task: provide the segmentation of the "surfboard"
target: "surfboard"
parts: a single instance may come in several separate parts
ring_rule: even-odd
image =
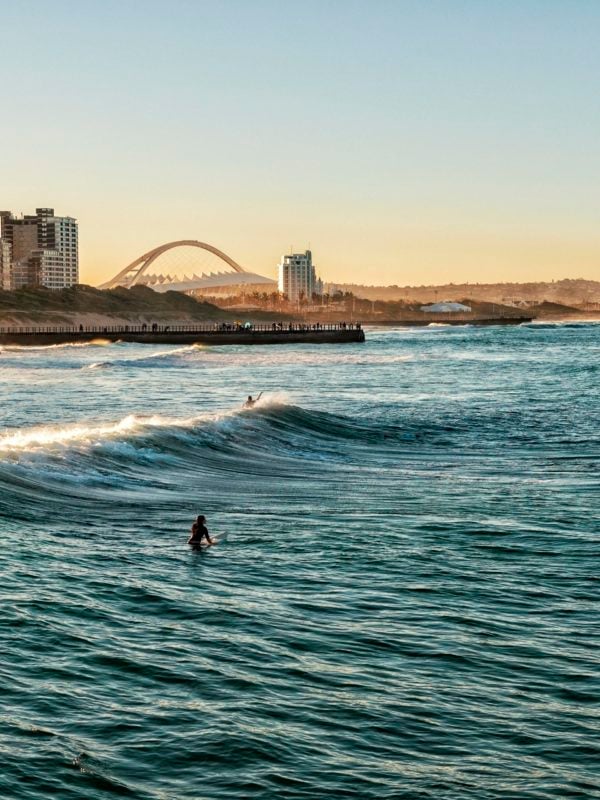
[[[217,537],[213,536],[211,544],[204,540],[200,543],[188,543],[190,547],[205,549],[219,543],[227,541],[227,532]]]
[[[211,544],[203,540],[200,544],[190,543],[189,544],[191,547],[202,548],[204,549],[225,541],[227,538],[227,534],[224,534],[218,537],[213,536]]]

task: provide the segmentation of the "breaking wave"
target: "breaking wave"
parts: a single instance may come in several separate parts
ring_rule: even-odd
[[[71,342],[49,345],[6,345],[0,346],[0,351],[15,352],[32,352],[53,350],[74,349],[80,349],[94,347],[107,347],[120,343],[105,339],[99,338],[84,342]]]
[[[4,432],[0,437],[0,456],[70,447],[98,447],[105,443],[122,441],[161,445],[161,438],[173,433],[181,437],[183,431],[192,436],[214,437],[252,432],[258,438],[265,438],[264,447],[268,447],[274,433],[318,438],[371,440],[380,442],[383,434],[392,435],[395,426],[360,423],[343,416],[319,411],[310,411],[281,401],[281,395],[260,400],[253,409],[236,409],[218,413],[208,413],[186,418],[180,418],[155,415],[148,416],[131,414],[117,421],[76,423],[59,426],[49,425]]]
[[[194,344],[140,356],[135,356],[125,359],[116,359],[98,362],[83,366],[82,369],[102,369],[117,368],[121,367],[132,368],[148,366],[155,367],[157,361],[176,361],[184,357],[200,353],[209,349],[206,345],[198,344]]]

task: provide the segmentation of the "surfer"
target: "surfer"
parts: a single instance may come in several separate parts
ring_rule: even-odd
[[[242,407],[246,408],[251,408],[257,403],[261,396],[262,396],[263,392],[261,391],[255,400],[250,394]]]
[[[204,538],[210,546],[213,544],[213,540],[211,539],[205,524],[207,518],[203,515],[199,515],[191,527],[191,535],[188,541],[188,544],[198,546],[202,544]]]

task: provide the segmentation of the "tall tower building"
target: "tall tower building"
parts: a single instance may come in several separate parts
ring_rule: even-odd
[[[77,223],[74,218],[55,216],[53,208],[38,208],[35,215],[16,217],[10,212],[0,212],[2,239],[10,245],[12,262],[11,277],[11,288],[21,288],[27,285],[36,285],[54,289],[66,288],[78,282],[78,234]]]
[[[312,261],[312,252],[308,250],[303,253],[295,253],[283,256],[279,265],[279,279],[278,284],[279,292],[286,295],[290,302],[297,302],[301,297],[311,301],[313,293],[322,294],[322,283],[317,277]]]

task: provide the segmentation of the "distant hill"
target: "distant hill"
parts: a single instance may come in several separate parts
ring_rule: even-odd
[[[344,292],[352,292],[355,296],[371,300],[403,300],[408,303],[413,302],[460,301],[464,298],[516,306],[538,306],[545,302],[577,307],[600,304],[600,281],[581,279],[565,279],[560,281],[546,282],[514,283],[469,283],[422,286],[372,286],[352,284],[328,284],[325,289],[331,293],[336,288]]]
[[[145,286],[136,286],[130,289],[120,287],[104,291],[86,285],[79,285],[68,289],[52,290],[41,287],[28,288],[12,291],[0,291],[0,314],[7,311],[34,312],[92,313],[121,316],[123,314],[181,314],[194,319],[209,319],[222,318],[223,314],[217,307],[208,303],[200,302],[189,296],[178,292],[157,293]]]
[[[166,321],[184,324],[194,322],[224,321],[245,318],[240,311],[233,313],[206,302],[200,301],[188,295],[174,291],[159,293],[145,286],[135,286],[129,289],[121,287],[107,290],[100,290],[89,286],[79,285],[68,289],[52,290],[40,287],[28,288],[12,291],[0,291],[0,325],[20,324],[25,325],[43,322],[61,324],[117,324],[122,321]],[[273,320],[276,316],[265,311],[252,313],[253,319]],[[277,314],[277,320],[283,315]]]
[[[580,309],[578,308],[548,301],[545,301],[537,305],[529,306],[528,311],[537,317],[561,317],[580,314]]]

